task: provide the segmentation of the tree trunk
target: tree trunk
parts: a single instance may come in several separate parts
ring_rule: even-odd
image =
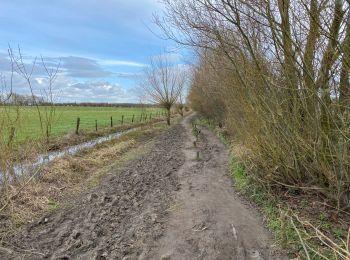
[[[336,0],[334,10],[332,21],[328,38],[329,38],[323,57],[320,64],[319,75],[316,85],[322,92],[321,98],[322,102],[320,103],[321,107],[321,124],[323,132],[327,135],[323,137],[323,141],[325,148],[328,144],[328,140],[327,136],[331,133],[331,125],[332,119],[329,114],[328,110],[332,101],[331,96],[329,82],[331,76],[330,72],[339,54],[337,50],[338,39],[343,19],[344,14],[343,9],[343,0]]]
[[[167,109],[167,125],[170,125],[170,109]]]
[[[307,41],[305,49],[303,69],[303,78],[306,90],[305,96],[313,94],[316,88],[315,85],[315,72],[313,67],[313,63],[315,56],[316,45],[318,40],[320,36],[320,14],[321,8],[319,8],[317,0],[311,0],[310,7],[310,14],[309,12],[310,19],[310,28],[308,34]]]
[[[349,26],[350,19],[350,15],[348,15],[347,22],[346,35],[343,44],[342,43],[343,49],[342,66],[340,74],[340,91],[339,102],[340,100],[342,107],[343,111],[345,107],[349,105],[350,97],[350,84],[349,80],[350,70],[350,24]]]
[[[293,47],[293,42],[291,34],[290,16],[289,14],[290,4],[290,0],[278,0],[278,4],[279,12],[281,19],[282,48],[284,57],[283,64],[284,75],[286,76],[286,82],[288,89],[289,100],[288,107],[289,110],[293,116],[293,118],[298,118],[297,116],[299,104],[297,102],[297,95],[298,83],[296,63],[295,51]]]

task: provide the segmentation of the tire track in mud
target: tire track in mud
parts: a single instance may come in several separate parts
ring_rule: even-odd
[[[0,259],[130,259],[144,258],[150,249],[163,233],[167,214],[167,209],[171,201],[173,192],[178,189],[178,178],[176,173],[185,160],[182,150],[184,135],[184,126],[177,125],[155,137],[155,143],[147,153],[140,156],[118,172],[107,176],[98,187],[84,193],[68,208],[45,216],[38,221],[26,227],[20,232],[7,240],[0,249]]]

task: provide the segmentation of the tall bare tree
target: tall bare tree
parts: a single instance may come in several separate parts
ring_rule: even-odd
[[[186,73],[183,67],[177,64],[170,59],[168,55],[159,55],[151,59],[150,65],[145,68],[144,73],[144,77],[141,83],[141,87],[144,93],[145,98],[149,101],[153,103],[157,104],[167,110],[167,124],[170,125],[170,113],[172,108],[176,103],[184,88],[186,81]]]

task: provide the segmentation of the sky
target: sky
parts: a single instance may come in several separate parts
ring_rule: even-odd
[[[18,58],[18,45],[20,48],[26,69],[29,73],[37,57],[31,78],[35,94],[39,95],[43,94],[48,85],[48,78],[41,57],[48,68],[53,68],[59,65],[59,71],[53,86],[56,102],[107,102],[111,103],[138,102],[137,79],[152,56],[167,53],[181,59],[181,52],[173,42],[164,40],[159,37],[160,31],[152,21],[152,17],[154,13],[160,14],[163,7],[157,0],[61,0],[57,1],[43,0],[0,0],[0,70],[2,82],[2,86],[9,86],[11,66],[8,53],[9,45],[13,50],[14,56]],[[29,94],[29,89],[22,75],[15,73],[13,80],[13,91],[20,94]]]

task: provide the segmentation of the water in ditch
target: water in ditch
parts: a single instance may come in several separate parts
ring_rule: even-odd
[[[30,162],[23,162],[20,164],[14,165],[9,171],[7,175],[10,179],[10,180],[16,177],[23,175],[29,175],[35,172],[40,166],[48,163],[54,160],[62,157],[66,155],[74,155],[83,150],[92,148],[99,144],[116,139],[118,139],[122,136],[126,134],[137,130],[139,128],[133,128],[128,130],[120,132],[113,133],[108,135],[96,138],[92,140],[88,141],[75,145],[67,147],[61,150],[49,152],[45,154],[39,154],[35,160]],[[1,179],[0,177],[0,183],[2,180],[2,176],[4,176],[0,170]]]

